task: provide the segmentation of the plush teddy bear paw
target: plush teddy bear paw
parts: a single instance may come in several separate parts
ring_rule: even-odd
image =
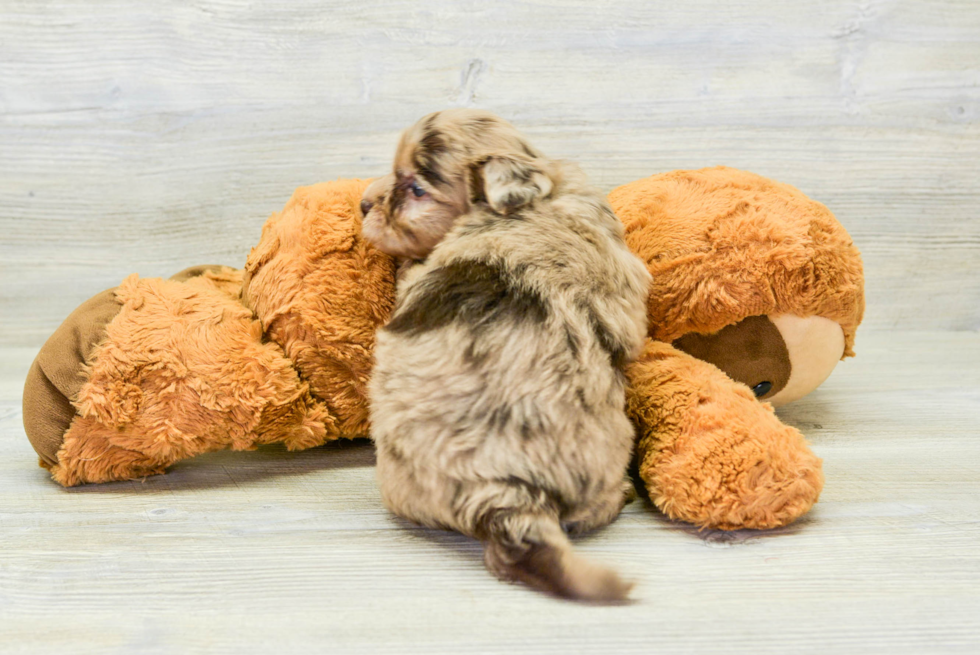
[[[758,402],[748,388],[732,381],[714,366],[682,353],[667,344],[649,341],[642,358],[631,366],[627,408],[638,428],[638,470],[656,506],[671,518],[708,528],[730,530],[746,528],[763,529],[785,526],[806,513],[817,500],[823,485],[821,460],[812,453],[799,431],[780,422],[770,405]]]
[[[648,458],[641,467],[641,474],[649,486],[652,500],[667,516],[703,527],[730,530],[747,528],[766,529],[787,525],[806,513],[817,500],[823,484],[821,461],[811,452],[798,432],[774,419],[771,426],[760,420],[753,426],[742,425],[738,428],[707,429],[675,443],[675,448]]]

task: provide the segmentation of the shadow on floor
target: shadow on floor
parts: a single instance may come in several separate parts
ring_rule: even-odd
[[[222,451],[206,454],[179,462],[170,468],[167,473],[142,479],[80,486],[66,489],[68,493],[90,494],[113,493],[129,494],[222,488],[230,486],[246,486],[269,478],[299,476],[330,470],[375,467],[374,445],[368,440],[355,440],[340,440],[307,450],[290,452],[279,444],[263,446],[253,451]]]
[[[263,446],[254,451],[223,451],[207,454],[177,463],[166,474],[142,479],[68,488],[67,493],[98,494],[171,493],[181,491],[214,489],[232,486],[247,487],[270,478],[300,476],[332,470],[374,467],[376,462],[373,444],[367,440],[340,440],[309,450],[290,452],[280,445]],[[638,497],[624,509],[624,514],[633,517],[642,516],[660,529],[683,533],[712,547],[736,546],[761,539],[794,534],[806,529],[811,520],[809,514],[787,527],[769,530],[742,530],[730,531],[701,529],[689,524],[669,519],[654,506],[634,465],[631,474]],[[482,560],[482,545],[457,533],[423,528],[396,518],[408,534],[458,552],[462,550],[467,558],[475,556],[478,562]],[[602,529],[574,539],[585,542]]]

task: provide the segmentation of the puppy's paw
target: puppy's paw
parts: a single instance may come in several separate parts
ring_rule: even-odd
[[[623,482],[623,506],[630,504],[636,500],[638,496],[634,482],[628,475]]]

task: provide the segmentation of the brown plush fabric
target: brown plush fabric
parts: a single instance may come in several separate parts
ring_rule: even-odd
[[[649,302],[650,337],[669,343],[689,332],[712,333],[750,316],[784,313],[822,316],[840,323],[845,334],[845,356],[852,356],[855,332],[864,312],[863,273],[860,256],[850,237],[828,209],[791,186],[736,169],[721,167],[664,173],[623,185],[609,193],[609,201],[626,226],[626,239],[632,249],[646,261],[654,279]]]
[[[763,399],[774,395],[785,387],[790,378],[792,368],[789,354],[781,333],[767,316],[752,316],[726,327],[711,335],[689,333],[674,341],[674,346],[698,359],[714,364],[734,381],[740,382],[752,389],[759,383],[768,382],[772,385],[769,391],[757,397]]]
[[[289,448],[301,448],[322,443],[334,422],[325,408],[311,397],[308,389],[276,344],[261,342],[261,326],[251,312],[201,275],[196,284],[157,279],[140,279],[133,274],[114,293],[122,308],[106,328],[106,337],[89,356],[88,379],[81,387],[74,404],[78,411],[57,454],[57,465],[52,468],[52,476],[63,485],[133,478],[160,472],[179,459],[222,448],[246,449],[270,441],[284,441]]]
[[[720,529],[769,528],[786,525],[807,512],[819,496],[823,483],[820,459],[813,455],[799,431],[780,422],[769,405],[758,402],[746,386],[734,383],[715,366],[692,357],[664,343],[648,339],[643,356],[628,368],[627,409],[640,428],[637,446],[640,473],[656,506],[670,517],[700,526]]]
[[[26,434],[44,466],[50,467],[57,463],[56,455],[75,412],[71,404],[86,380],[84,365],[97,345],[105,338],[106,327],[121,310],[121,304],[115,299],[114,289],[109,289],[87,300],[74,310],[43,345],[30,369],[23,392],[23,420]]]
[[[366,384],[371,370],[375,331],[387,321],[394,301],[394,260],[367,243],[360,234],[361,215],[359,209],[361,196],[369,180],[339,180],[297,189],[281,213],[272,215],[263,228],[261,239],[247,259],[243,298],[261,320],[267,337],[280,345],[318,398],[322,399],[336,420],[336,436],[367,437],[368,431]]]
[[[68,398],[47,378],[36,359],[30,367],[25,383],[23,398],[23,424],[30,443],[39,457],[40,466],[47,468],[56,464],[56,454],[61,445],[63,436],[75,414],[75,410]]]

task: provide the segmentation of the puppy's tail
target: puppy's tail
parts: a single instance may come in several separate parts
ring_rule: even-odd
[[[538,510],[507,509],[494,511],[483,523],[484,557],[487,568],[498,577],[507,581],[519,581],[537,589],[570,599],[603,603],[625,602],[633,585],[622,580],[613,570],[593,563],[576,555],[556,515]]]

